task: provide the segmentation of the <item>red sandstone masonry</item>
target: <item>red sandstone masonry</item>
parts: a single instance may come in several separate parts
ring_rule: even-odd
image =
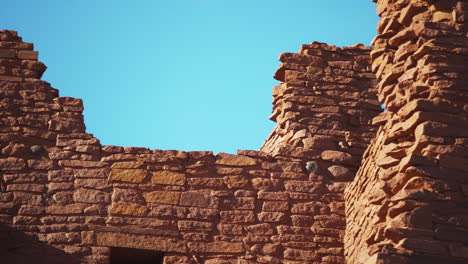
[[[20,261],[46,263],[108,263],[109,247],[125,247],[165,251],[165,263],[344,263],[343,240],[345,225],[343,190],[356,171],[367,142],[375,136],[370,120],[380,112],[374,89],[374,78],[370,71],[369,48],[359,45],[343,49],[318,43],[303,46],[299,54],[287,53],[281,55],[282,64],[275,77],[282,83],[274,89],[274,119],[279,123],[261,151],[239,151],[237,155],[200,151],[188,152],[129,147],[101,146],[98,140],[84,130],[81,99],[58,97],[58,91],[39,79],[46,66],[36,61],[37,53],[31,51],[33,45],[25,43],[12,31],[0,31],[2,78],[0,82],[2,126],[0,132],[1,158],[0,220],[4,235],[0,237],[2,258],[11,264]],[[31,238],[37,241],[25,245]]]
[[[281,65],[275,76],[281,84],[273,89],[274,108],[271,119],[278,123],[260,151],[238,151],[238,155],[200,151],[188,152],[129,147],[101,146],[98,140],[84,130],[82,100],[58,96],[58,92],[40,78],[46,67],[38,61],[32,44],[22,42],[14,31],[0,31],[0,231],[0,256],[3,263],[109,263],[109,247],[127,247],[163,251],[165,263],[466,263],[468,248],[467,204],[468,116],[466,85],[467,42],[466,33],[466,5],[463,1],[427,0],[410,1],[378,0],[377,11],[381,17],[374,49],[358,45],[342,49],[321,43],[304,44],[299,53],[285,53],[280,56]],[[385,103],[387,111],[380,114],[379,101]],[[370,70],[376,73],[378,84]]]
[[[385,104],[388,110],[374,119],[374,124],[380,125],[377,136],[365,154],[363,163],[354,181],[346,190],[346,213],[347,225],[345,241],[345,252],[347,263],[468,263],[468,176],[468,117],[467,68],[468,42],[467,38],[466,1],[404,1],[378,0],[377,11],[381,18],[378,27],[378,34],[373,43],[375,47],[371,53],[373,69],[379,81],[377,85],[379,100]]]

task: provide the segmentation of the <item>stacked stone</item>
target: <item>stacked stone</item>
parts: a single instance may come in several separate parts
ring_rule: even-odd
[[[319,189],[315,192],[326,194],[325,200],[316,196],[309,196],[309,205],[320,207],[321,210],[310,211],[311,236],[318,237],[313,241],[319,244],[317,252],[328,247],[327,242],[334,242],[337,250],[342,246],[343,231],[341,227],[345,224],[345,219],[340,212],[344,207],[343,191],[347,183],[352,180],[360,162],[362,154],[370,141],[375,135],[376,130],[370,120],[382,111],[376,97],[375,90],[374,74],[370,72],[369,48],[360,44],[349,47],[340,48],[322,43],[315,42],[311,44],[303,45],[299,53],[284,53],[280,55],[281,65],[274,77],[282,83],[273,89],[273,100],[274,108],[271,118],[277,125],[261,149],[279,160],[299,162],[306,165],[311,172],[309,178]],[[344,260],[339,250],[339,255],[323,257],[320,261],[325,262],[342,263]],[[308,252],[306,260],[312,263],[317,262],[316,254]],[[308,186],[308,182],[303,182],[299,185]],[[297,219],[306,217],[297,215]],[[322,237],[327,233],[329,237]],[[290,203],[295,202],[291,198]],[[333,215],[327,215],[329,211]],[[325,228],[330,228],[327,232]]]
[[[368,143],[375,135],[375,130],[370,121],[374,117],[382,111],[376,96],[374,75],[371,71],[369,53],[371,48],[359,44],[349,47],[340,48],[322,43],[316,42],[310,44],[304,44],[299,53],[282,53],[279,59],[282,63],[276,73],[275,78],[280,81],[280,85],[273,87],[273,113],[269,118],[278,124],[260,149],[275,156],[293,157],[295,153],[301,152],[303,157],[308,157],[312,158],[324,150],[340,150],[355,156],[359,161]]]
[[[31,43],[24,43],[15,31],[1,30],[0,35],[0,97],[2,126],[0,132],[0,229],[2,229],[0,254],[4,263],[76,263],[74,256],[92,255],[93,248],[81,245],[80,230],[86,230],[85,216],[80,214],[84,211],[91,210],[91,204],[79,203],[78,197],[74,192],[75,185],[81,184],[74,179],[82,174],[74,169],[98,163],[96,155],[100,150],[99,141],[85,132],[82,113],[83,108],[81,100],[67,97],[58,97],[58,91],[52,88],[47,82],[39,80],[47,66],[37,61],[38,55]]]
[[[374,77],[368,72],[368,48],[360,46],[341,49],[316,43],[304,46],[300,54],[282,55],[284,62],[277,75],[284,71],[283,89],[277,96],[276,109],[282,108],[277,118],[281,129],[272,138],[281,138],[294,133],[295,138],[279,144],[280,148],[270,144],[273,155],[258,151],[239,151],[237,155],[206,152],[187,152],[130,147],[102,146],[98,140],[84,131],[82,100],[58,96],[58,91],[39,78],[45,68],[38,60],[31,44],[23,43],[14,31],[1,31],[0,36],[2,75],[0,84],[3,125],[0,134],[0,222],[0,254],[7,263],[109,263],[110,247],[124,247],[164,251],[164,263],[343,263],[343,239],[345,226],[343,190],[359,164],[360,154],[374,131],[368,122],[380,109],[369,91]],[[309,64],[308,59],[317,57],[322,61],[323,73]],[[292,67],[305,68],[310,72],[291,71]],[[323,109],[308,107],[307,103],[323,105]],[[23,54],[35,54],[34,59]],[[298,119],[287,119],[291,115]],[[357,73],[359,77],[349,77]]]
[[[468,171],[468,98],[466,77],[468,73],[466,68],[468,51],[466,1],[427,0],[413,1],[378,0],[377,11],[381,18],[378,27],[378,35],[374,41],[375,48],[371,53],[373,69],[379,81],[377,88],[380,101],[385,104],[387,111],[374,119],[374,124],[380,125],[376,138],[364,156],[364,160],[356,178],[346,191],[347,211],[347,224],[345,247],[347,263],[468,263],[468,179],[466,175]]]

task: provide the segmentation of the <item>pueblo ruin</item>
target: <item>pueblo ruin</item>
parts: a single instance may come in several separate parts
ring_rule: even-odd
[[[253,263],[320,264],[410,264],[417,263],[468,264],[468,73],[467,2],[460,0],[377,0],[377,10],[380,20],[377,26],[378,33],[370,48],[360,44],[342,48],[317,42],[302,45],[298,53],[282,53],[275,77],[280,83],[273,90],[273,112],[270,118],[278,123],[259,151],[239,150],[237,155],[204,151],[151,150],[147,148],[101,145],[98,139],[86,132],[82,114],[83,108],[81,99],[59,96],[59,92],[40,78],[47,67],[40,62],[32,44],[23,42],[15,31],[0,30],[0,263],[82,263],[249,264]]]

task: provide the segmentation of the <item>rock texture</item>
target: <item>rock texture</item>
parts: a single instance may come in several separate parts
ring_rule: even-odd
[[[467,191],[468,155],[468,104],[467,81],[468,49],[466,7],[465,1],[402,1],[378,0],[377,11],[381,18],[378,27],[378,35],[373,42],[374,48],[371,53],[373,70],[379,82],[377,86],[379,100],[385,104],[387,111],[376,117],[373,123],[379,126],[377,136],[365,154],[363,163],[355,179],[346,191],[346,207],[347,225],[345,243],[345,255],[349,263],[468,263],[468,195]]]
[[[15,31],[0,30],[0,256],[3,263],[109,263],[111,254],[122,247],[163,252],[165,264],[198,263],[286,263],[290,264],[313,263],[466,263],[468,259],[468,235],[467,130],[466,56],[468,52],[465,15],[466,5],[461,1],[406,1],[378,0],[377,10],[381,18],[373,48],[360,45],[342,48],[317,42],[303,45],[298,53],[280,54],[281,64],[274,77],[281,83],[273,89],[273,113],[271,117],[278,124],[259,151],[239,150],[237,155],[204,151],[153,150],[134,147],[102,146],[99,141],[86,131],[82,115],[83,107],[81,99],[59,97],[58,91],[40,78],[45,69],[31,43],[24,43]],[[380,103],[385,103],[387,110],[383,113]]]
[[[260,151],[240,150],[237,155],[204,151],[187,152],[130,147],[102,146],[96,138],[84,131],[82,100],[58,96],[58,91],[39,79],[46,66],[37,61],[37,52],[32,52],[32,44],[23,43],[14,31],[0,31],[2,76],[0,82],[3,126],[0,133],[1,155],[0,227],[5,230],[0,254],[10,262],[79,263],[109,263],[109,247],[139,248],[164,252],[164,263],[343,263],[345,220],[343,190],[357,170],[367,143],[376,135],[370,120],[381,112],[374,88],[376,80],[370,70],[370,48],[359,45],[343,49],[316,42],[302,47],[300,53],[283,53],[280,58],[282,64],[275,77],[282,83],[274,89],[274,113],[272,117],[279,124]],[[16,237],[27,233],[35,246],[24,246],[24,240]],[[63,254],[41,254],[47,250],[57,250]]]

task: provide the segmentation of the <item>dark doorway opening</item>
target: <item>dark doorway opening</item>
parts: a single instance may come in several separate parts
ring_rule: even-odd
[[[116,247],[110,247],[110,264],[163,264],[164,253],[159,251],[148,250],[142,249],[126,248]]]

